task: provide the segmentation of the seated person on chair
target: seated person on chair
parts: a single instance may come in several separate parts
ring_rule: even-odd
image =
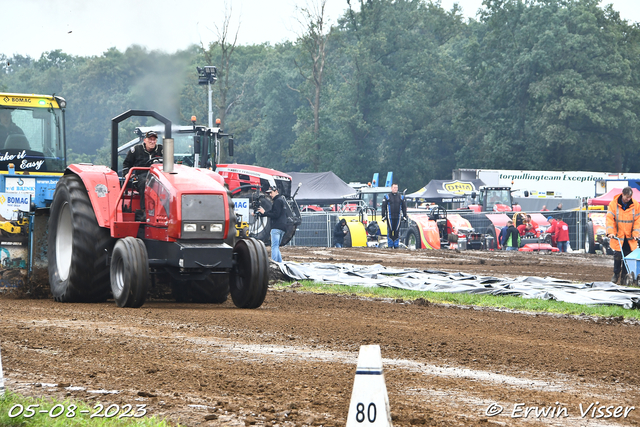
[[[123,177],[127,174],[132,167],[143,167],[150,166],[152,158],[161,158],[163,154],[163,146],[157,144],[157,133],[152,130],[146,133],[142,144],[135,145],[130,150],[123,163]],[[144,170],[135,171],[138,180],[135,186],[140,195],[140,206],[143,211],[145,207],[144,202],[144,194],[146,177],[148,172]]]
[[[24,136],[23,130],[13,122],[11,112],[13,110],[5,109],[0,109],[0,148],[5,148],[5,143],[7,139],[11,135],[20,135]],[[29,147],[27,146],[22,149],[29,149]],[[13,147],[6,147],[9,148],[15,148]]]

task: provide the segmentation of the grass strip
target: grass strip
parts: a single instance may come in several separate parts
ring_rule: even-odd
[[[588,305],[569,303],[552,300],[530,299],[519,297],[437,292],[425,291],[414,291],[383,287],[371,287],[338,285],[308,281],[300,281],[293,285],[297,291],[355,296],[371,298],[387,298],[411,301],[421,298],[433,303],[452,304],[472,306],[502,308],[532,312],[543,312],[574,315],[585,315],[603,317],[622,317],[628,319],[640,319],[640,311],[636,309],[626,309],[620,306],[606,305]],[[275,289],[286,289],[292,286],[292,282],[285,282],[275,285]]]
[[[142,415],[142,410],[135,405],[141,402],[131,403],[132,409],[127,413],[125,408],[114,405],[104,404],[103,409],[98,413],[100,408],[95,405],[89,406],[83,402],[66,399],[62,401],[47,397],[38,398],[25,396],[6,390],[4,396],[0,396],[0,427],[45,426],[49,427],[102,426],[131,426],[168,427],[177,425],[160,419],[154,416],[145,415],[137,418],[132,415]],[[79,411],[90,411],[84,414]]]

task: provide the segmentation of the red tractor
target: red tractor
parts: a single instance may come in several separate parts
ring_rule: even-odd
[[[177,163],[202,168],[210,168],[222,177],[236,204],[236,213],[241,216],[236,223],[240,237],[254,237],[269,246],[271,225],[269,217],[254,215],[251,211],[255,212],[260,205],[267,211],[271,209],[272,199],[264,192],[270,187],[276,186],[286,202],[288,220],[286,232],[280,244],[285,245],[291,240],[302,220],[299,208],[292,193],[291,176],[273,169],[258,166],[239,164],[219,164],[221,138],[228,137],[229,157],[233,156],[233,135],[223,133],[220,127],[209,128],[196,124],[194,115],[191,126],[173,126],[172,131],[175,141],[175,159]],[[148,131],[152,130],[164,137],[164,129],[158,126],[153,127],[138,127],[135,131],[138,137],[126,143],[118,148],[118,154],[124,157],[132,146],[141,143],[144,135]]]
[[[104,302],[111,294],[119,307],[140,307],[145,303],[151,278],[169,281],[176,299],[216,303],[224,302],[230,292],[234,304],[241,308],[257,308],[264,302],[268,284],[268,256],[264,243],[252,238],[236,239],[234,204],[221,176],[213,171],[174,164],[174,153],[170,121],[153,111],[130,110],[112,119],[112,167],[82,164],[69,166],[57,185],[50,210],[48,245],[48,266],[50,287],[55,300],[63,302]],[[165,124],[164,158],[151,159],[147,166],[132,168],[126,176],[120,178],[117,173],[118,124],[132,116],[153,117]],[[146,171],[145,192],[145,206],[140,206],[140,196],[132,184],[137,171]],[[136,221],[136,211],[143,210],[143,217]]]
[[[472,201],[467,206],[467,208],[474,212],[504,212],[521,211],[521,207],[513,202],[510,187],[480,187],[478,194],[474,191],[470,196]],[[478,199],[477,204],[475,200],[477,195]]]

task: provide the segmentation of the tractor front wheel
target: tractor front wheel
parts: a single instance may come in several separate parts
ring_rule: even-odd
[[[262,242],[254,238],[240,239],[234,247],[234,251],[235,265],[230,274],[230,291],[232,299],[235,305],[240,308],[256,308],[261,306],[265,298],[268,286],[269,274],[269,263],[267,250]]]
[[[99,226],[86,188],[81,178],[73,173],[61,177],[57,185],[50,208],[48,246],[48,270],[51,293],[57,302],[104,302],[110,295],[109,278],[109,268],[106,260],[114,242],[108,229]]]
[[[111,263],[111,290],[116,303],[120,307],[130,307],[137,308],[143,305],[146,299],[149,285],[149,278],[148,256],[146,248],[141,240],[133,237],[126,237],[117,241],[113,251]]]

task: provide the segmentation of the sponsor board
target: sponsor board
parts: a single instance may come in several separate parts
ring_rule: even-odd
[[[250,214],[250,203],[248,198],[234,198],[234,207],[235,213],[241,215],[244,222],[249,222]]]
[[[537,197],[561,197],[565,198],[584,197],[594,197],[596,193],[596,184],[601,181],[616,179],[640,180],[640,174],[635,173],[615,174],[604,172],[574,171],[546,171],[524,170],[493,170],[477,169],[474,174],[488,186],[498,186],[511,187],[516,197],[524,197],[524,190]],[[463,173],[462,178],[469,179],[469,175]]]
[[[443,183],[443,186],[446,191],[460,195],[467,194],[477,190],[474,185],[470,182],[465,182],[456,180],[456,181],[447,182]]]
[[[27,193],[0,193],[0,221],[16,220],[18,217],[17,211],[29,212],[30,208],[31,194]]]
[[[35,197],[36,191],[36,178],[10,177],[5,178],[5,192],[10,193],[27,193]]]

